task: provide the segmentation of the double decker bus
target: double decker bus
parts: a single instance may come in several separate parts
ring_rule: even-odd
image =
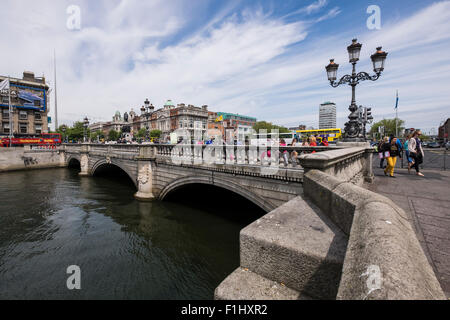
[[[299,140],[300,142],[304,139],[306,139],[311,136],[315,136],[317,139],[317,143],[321,143],[324,138],[327,138],[328,142],[334,142],[342,136],[342,130],[339,128],[330,128],[332,129],[328,129],[306,130],[297,130],[296,133]]]
[[[45,133],[32,137],[14,137],[10,139],[9,137],[1,138],[0,141],[0,147],[10,147],[8,146],[17,147],[21,147],[27,145],[35,145],[39,146],[52,148],[62,144],[62,139],[60,133]]]

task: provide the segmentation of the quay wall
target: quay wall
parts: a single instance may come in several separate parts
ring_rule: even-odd
[[[66,166],[63,153],[56,149],[54,150],[46,150],[32,149],[29,147],[19,147],[15,148],[0,148],[0,172],[38,169],[62,167]]]

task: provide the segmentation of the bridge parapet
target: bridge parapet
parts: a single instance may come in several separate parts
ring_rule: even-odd
[[[365,181],[370,182],[373,180],[372,161],[373,148],[366,146],[355,147],[341,148],[325,152],[301,155],[299,158],[300,164],[304,169],[305,173],[314,169],[322,171],[336,177],[341,180],[354,183],[360,185]]]

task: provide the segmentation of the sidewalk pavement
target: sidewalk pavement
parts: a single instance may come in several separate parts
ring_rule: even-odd
[[[450,171],[428,170],[423,170],[424,177],[416,176],[413,169],[409,175],[407,169],[401,169],[397,166],[395,169],[395,178],[386,177],[380,168],[374,168],[374,172],[375,178],[374,183],[366,186],[370,190],[383,195],[389,198],[408,213],[412,217],[418,238],[427,256],[446,295],[450,300]]]

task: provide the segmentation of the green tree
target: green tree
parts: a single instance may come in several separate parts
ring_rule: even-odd
[[[114,130],[110,130],[108,134],[108,140],[112,141],[116,141],[118,140],[120,136],[119,132],[118,132]]]
[[[288,133],[291,131],[285,127],[275,125],[269,122],[263,121],[258,121],[253,127],[253,128],[258,134],[262,128],[267,130],[267,133],[272,133],[270,132],[274,129],[278,129],[279,131],[279,133]]]
[[[78,121],[77,123],[76,121],[72,127],[67,129],[66,132],[68,136],[69,140],[83,140],[85,131],[84,124],[83,122]],[[87,136],[90,136],[90,131],[88,128],[86,131]]]
[[[99,140],[104,139],[104,135],[102,131],[101,130],[97,130],[96,132],[91,133],[91,137],[90,135],[92,141],[96,141]]]
[[[395,135],[396,133],[396,119],[384,119],[382,120],[377,122],[373,124],[370,130],[370,135],[371,133],[372,137],[376,137],[380,138],[379,129],[379,127],[384,127],[384,136],[390,136],[391,134]],[[405,128],[404,127],[404,120],[398,119],[397,120],[397,126],[398,136],[402,136]]]
[[[160,130],[152,130],[150,133],[150,137],[153,138],[160,138],[160,137],[162,133],[162,131]]]
[[[145,128],[141,128],[136,135],[137,138],[142,138],[146,137],[147,130]]]

